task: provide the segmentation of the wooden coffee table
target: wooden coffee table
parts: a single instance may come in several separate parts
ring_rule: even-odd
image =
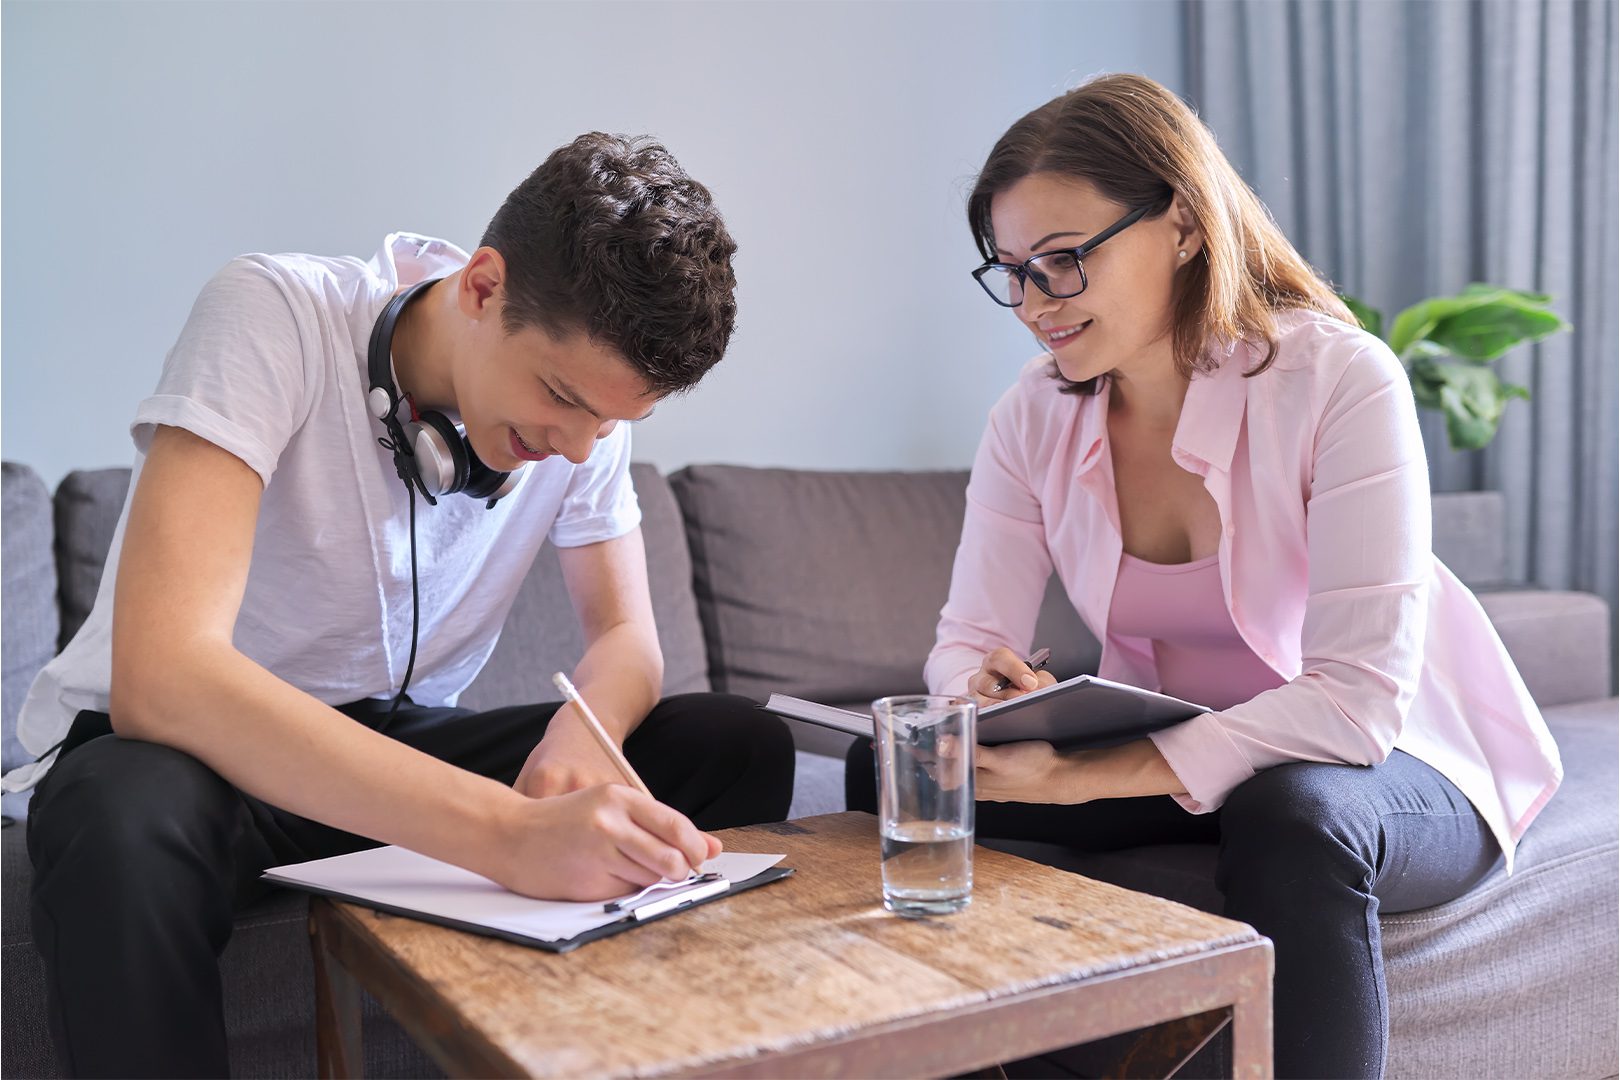
[[[1153,1025],[1166,1025],[1173,1063],[1226,1022],[1232,1026],[1234,1076],[1271,1075],[1271,944],[1246,925],[986,849],[975,849],[973,902],[963,913],[924,920],[902,919],[881,910],[876,818],[844,813],[720,832],[729,851],[785,852],[794,876],[559,955],[319,898],[312,900],[320,1074],[357,1076],[360,1063],[360,987],[370,992],[451,1076],[920,1076],[957,1074]]]

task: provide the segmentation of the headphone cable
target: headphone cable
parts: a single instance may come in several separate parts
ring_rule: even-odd
[[[384,730],[391,725],[412,678],[417,651],[419,618],[419,599],[416,540],[416,490],[407,480],[406,486],[409,499],[410,539],[412,586],[412,628],[411,645],[407,667],[401,687],[394,700],[387,718],[379,730]]]

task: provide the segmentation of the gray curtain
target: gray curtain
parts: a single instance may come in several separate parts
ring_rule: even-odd
[[[1574,331],[1513,352],[1498,363],[1502,377],[1530,388],[1533,400],[1511,402],[1496,440],[1481,452],[1450,451],[1439,416],[1423,412],[1435,491],[1497,489],[1508,499],[1510,569],[1516,578],[1550,588],[1595,591],[1616,607],[1620,323],[1617,319],[1617,6],[1610,0],[1390,0],[1188,0],[1188,97],[1303,255],[1339,288],[1392,315],[1412,302],[1478,281],[1548,293]]]

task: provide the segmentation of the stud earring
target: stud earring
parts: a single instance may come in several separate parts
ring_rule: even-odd
[[[1178,257],[1183,259],[1187,258],[1187,253],[1184,249],[1178,252]]]

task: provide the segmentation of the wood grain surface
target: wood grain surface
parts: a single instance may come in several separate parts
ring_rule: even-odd
[[[728,851],[786,853],[795,875],[559,955],[343,904],[317,901],[313,918],[322,943],[452,1074],[562,1076],[722,1074],[799,1075],[906,1075],[958,1071],[1240,1002],[1237,1014],[1242,1044],[1266,1049],[1259,1073],[1269,1069],[1270,946],[1247,925],[982,848],[975,848],[973,902],[963,913],[920,920],[899,918],[881,909],[877,820],[868,814],[846,813],[722,832]]]

